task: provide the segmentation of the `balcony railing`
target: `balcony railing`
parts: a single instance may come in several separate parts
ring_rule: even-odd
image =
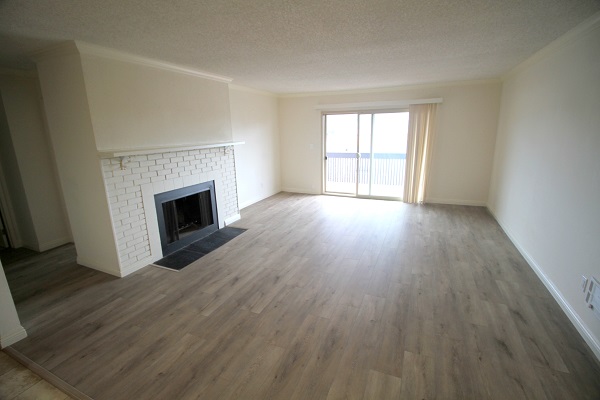
[[[381,187],[403,187],[404,183],[405,162],[406,154],[398,153],[374,153],[372,163],[373,173],[370,175],[371,157],[371,153],[360,153],[360,158],[357,159],[357,153],[326,153],[327,158],[326,179],[328,183],[341,184],[356,184],[358,175],[358,184],[364,185],[369,183],[369,176],[372,175],[372,180],[371,185]],[[357,168],[357,160],[358,162],[358,171]]]

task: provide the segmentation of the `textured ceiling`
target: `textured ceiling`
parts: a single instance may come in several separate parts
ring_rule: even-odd
[[[14,68],[33,68],[26,53],[66,40],[78,40],[183,65],[233,78],[235,83],[278,93],[359,89],[498,77],[546,45],[600,10],[600,0],[458,0],[454,1],[398,0],[80,0],[0,0],[0,66]]]

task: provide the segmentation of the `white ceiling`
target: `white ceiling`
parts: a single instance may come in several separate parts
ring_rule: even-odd
[[[234,83],[278,93],[309,92],[371,88],[499,77],[546,45],[600,10],[600,0],[241,0],[0,0],[0,66],[12,68],[34,68],[26,53],[67,40],[78,40],[152,58],[166,61],[233,78]]]

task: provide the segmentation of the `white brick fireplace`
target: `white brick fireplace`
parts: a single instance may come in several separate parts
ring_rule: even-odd
[[[208,181],[214,181],[220,227],[239,217],[233,146],[241,143],[233,141],[229,84],[232,79],[81,42],[69,41],[57,46],[41,50],[35,56],[50,140],[54,153],[64,201],[77,254],[78,264],[117,276],[124,276],[161,258],[162,246],[156,246],[156,205],[148,200],[156,194]]]
[[[115,154],[105,155],[101,162],[121,271],[123,276],[162,258],[162,252],[154,199],[154,195],[208,181],[214,181],[215,185],[218,219],[220,228],[239,219],[238,201],[234,154],[234,148],[231,144],[216,147],[162,152],[153,152],[149,150],[147,154],[136,154],[122,157]]]

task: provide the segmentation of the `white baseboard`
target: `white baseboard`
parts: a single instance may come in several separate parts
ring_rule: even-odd
[[[546,274],[543,270],[537,263],[519,243],[511,232],[488,206],[488,210],[530,266],[554,298],[585,341],[592,350],[598,360],[600,360],[600,342],[581,319],[575,310],[571,306],[550,278]]]
[[[472,206],[487,206],[486,202],[482,201],[467,200],[457,199],[449,199],[431,198],[427,198],[424,203],[437,204],[459,205]]]
[[[19,326],[12,331],[11,333],[5,334],[0,337],[0,348],[4,349],[5,348],[27,337],[27,331],[21,326]]]
[[[115,276],[119,277],[123,277],[122,276],[120,269],[118,270],[109,269],[102,266],[97,265],[96,263],[86,259],[80,256],[77,256],[77,264],[89,268]]]
[[[131,274],[136,271],[150,264],[154,261],[157,261],[151,256],[150,256],[131,265],[121,269],[120,267],[118,271],[100,266],[95,263],[78,256],[77,259],[77,264],[89,268],[118,277],[124,277]]]
[[[60,246],[71,242],[71,238],[67,237],[61,237],[63,238],[54,239],[54,240],[42,243],[39,244],[38,249],[39,252],[43,252]]]
[[[241,219],[241,215],[238,213],[225,219],[225,221],[224,221],[226,226],[231,224]]]
[[[251,205],[256,203],[262,199],[258,200],[254,200],[250,201],[242,202],[238,204],[239,209],[241,210]]]
[[[120,276],[123,277],[127,276],[141,269],[158,260],[153,257],[154,256],[149,256],[131,265],[121,269],[121,271]]]
[[[278,190],[276,191],[259,197],[249,201],[241,202],[238,204],[240,210],[245,208],[258,202],[268,198],[277,194],[281,192],[282,191]]]
[[[321,193],[320,191],[314,190],[309,190],[298,188],[292,188],[288,187],[286,188],[282,188],[281,191],[285,192],[296,193],[305,194],[309,194],[320,195]]]

